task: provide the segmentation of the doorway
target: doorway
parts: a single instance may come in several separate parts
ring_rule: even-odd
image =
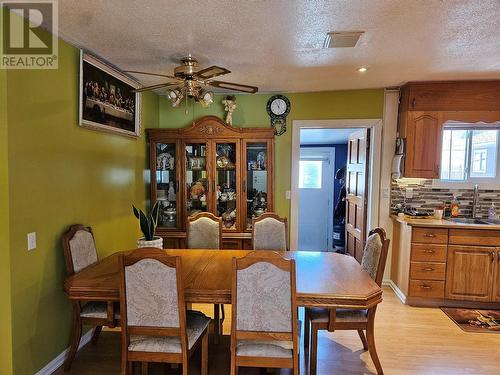
[[[361,119],[357,120],[328,120],[294,121],[292,139],[292,171],[290,233],[290,246],[292,250],[341,251],[347,242],[345,234],[350,233],[351,255],[358,257],[355,251],[365,240],[367,231],[378,224],[378,204],[371,198],[379,195],[381,131],[382,121],[378,119]],[[338,202],[342,183],[352,190],[341,203],[344,207],[350,195],[355,205],[351,205],[351,222],[355,224],[349,233],[344,229],[343,224],[348,223],[349,208],[343,214],[342,226],[339,227],[339,220],[334,218],[335,207]],[[359,154],[353,146],[358,144],[363,150],[363,133],[366,138],[365,153]],[[359,204],[365,205],[361,217],[352,214],[362,208]],[[360,162],[348,163],[348,154],[354,152],[352,159]],[[356,183],[363,178],[367,179],[364,184]],[[336,173],[345,166],[342,182],[342,173]],[[363,162],[367,168],[361,173]],[[360,199],[364,195],[367,199]]]
[[[300,250],[307,250],[330,249],[332,246],[333,236],[332,231],[334,199],[334,187],[333,180],[335,165],[335,147],[331,146],[306,147],[306,145],[301,145],[299,168],[299,226],[298,241]]]

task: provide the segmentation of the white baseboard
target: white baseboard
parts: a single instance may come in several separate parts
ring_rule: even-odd
[[[393,291],[400,301],[404,304],[406,304],[406,296],[399,288],[391,279],[385,279],[382,281],[382,285],[385,286],[389,286]]]
[[[45,366],[37,372],[36,371],[35,375],[50,375],[63,365],[64,361],[66,358],[68,351],[69,353],[70,348],[68,347],[56,357]],[[84,346],[91,340],[94,330],[92,329],[85,334],[81,337],[80,343],[78,349],[79,350]]]

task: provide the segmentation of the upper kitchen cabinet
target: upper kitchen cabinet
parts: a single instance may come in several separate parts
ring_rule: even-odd
[[[445,124],[449,121],[468,123],[487,122],[500,122],[500,81],[451,81],[449,82],[410,82],[401,88],[398,131],[400,137],[406,139],[405,150],[404,177],[436,179],[440,178],[443,131]]]

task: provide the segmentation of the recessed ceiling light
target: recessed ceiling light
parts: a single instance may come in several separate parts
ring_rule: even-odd
[[[363,73],[367,72],[368,68],[366,67],[361,67],[357,69],[358,72]]]

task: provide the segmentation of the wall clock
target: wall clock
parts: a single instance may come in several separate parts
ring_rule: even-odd
[[[270,117],[271,121],[271,125],[274,129],[276,135],[280,136],[286,132],[286,118],[290,111],[290,102],[288,98],[282,95],[274,95],[268,100],[267,105],[267,111]]]

